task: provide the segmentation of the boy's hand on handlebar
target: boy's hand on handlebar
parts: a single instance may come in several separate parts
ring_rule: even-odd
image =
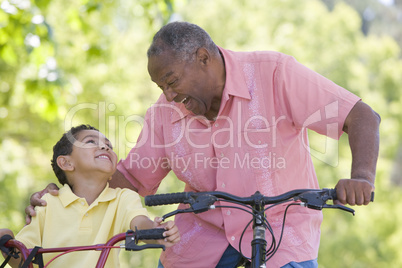
[[[46,188],[41,191],[37,192],[33,194],[32,195],[30,199],[30,205],[25,209],[26,217],[26,224],[30,224],[31,220],[31,217],[36,216],[35,207],[38,206],[45,206],[47,205],[45,201],[40,198],[44,195],[44,194],[49,193],[52,195],[57,196],[59,193],[59,189],[57,185],[53,183],[50,183]]]
[[[165,246],[166,247],[170,247],[179,242],[180,240],[180,236],[179,231],[177,227],[174,222],[175,221],[171,221],[163,222],[163,219],[159,217],[156,217],[154,221],[160,226],[157,227],[162,227],[166,230],[164,233],[165,239],[161,241],[161,244]]]
[[[371,198],[371,194],[375,188],[373,184],[367,180],[363,178],[356,178],[352,179],[340,179],[336,186],[337,200],[333,203],[337,204],[341,204],[345,205],[347,204],[352,205],[369,205]]]

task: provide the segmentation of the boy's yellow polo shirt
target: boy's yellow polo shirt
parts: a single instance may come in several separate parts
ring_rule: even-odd
[[[112,189],[107,186],[93,203],[89,206],[84,198],[80,198],[73,193],[67,184],[60,189],[59,196],[53,196],[49,194],[45,194],[42,199],[46,200],[48,206],[42,207],[36,207],[37,216],[33,217],[31,224],[27,225],[17,234],[16,239],[22,242],[29,248],[36,246],[40,246],[44,248],[57,247],[77,246],[103,244],[114,235],[127,231],[130,227],[130,223],[133,218],[139,215],[144,215],[148,216],[146,209],[142,206],[139,195],[135,192],[128,189]],[[52,262],[48,267],[95,267],[101,251],[83,251],[81,252],[74,252],[63,255]],[[110,253],[105,267],[119,267],[118,249],[112,249]],[[45,264],[59,253],[48,253],[43,255]]]

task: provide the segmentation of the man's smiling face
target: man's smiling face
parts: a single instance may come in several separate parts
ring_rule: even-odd
[[[152,56],[148,59],[148,71],[151,77],[152,81],[156,83],[162,90],[168,102],[174,101],[185,105],[186,109],[197,115],[205,115],[211,108],[212,101],[215,93],[211,84],[211,82],[215,80],[208,76],[207,66],[198,60],[197,53],[194,54],[195,60],[188,62],[179,60],[173,56],[173,53],[165,52],[160,55]]]

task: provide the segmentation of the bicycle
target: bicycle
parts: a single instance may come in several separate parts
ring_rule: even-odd
[[[165,230],[161,228],[154,228],[156,229],[138,230],[129,230],[125,233],[120,233],[110,238],[106,243],[86,246],[75,246],[55,248],[46,248],[36,247],[32,249],[27,249],[25,245],[19,241],[11,238],[8,234],[0,238],[0,247],[4,247],[9,249],[8,256],[0,267],[4,267],[8,262],[11,257],[18,258],[22,256],[20,267],[25,268],[33,268],[33,264],[37,264],[41,268],[45,268],[55,259],[65,254],[77,251],[102,250],[95,268],[103,268],[105,265],[111,249],[116,248],[123,248],[127,251],[138,251],[151,248],[161,248],[165,250],[165,245],[150,244],[138,245],[139,240],[151,240],[164,239],[163,234]],[[52,259],[44,266],[42,254],[51,253],[56,253],[61,251],[61,253]],[[125,239],[125,244],[121,244],[120,246],[115,246],[115,244]]]
[[[330,208],[341,209],[354,215],[355,211],[348,207],[336,204],[332,205],[325,204],[329,200],[336,200],[336,189],[323,189],[303,189],[293,190],[277,196],[271,197],[264,196],[258,191],[248,197],[241,197],[224,192],[217,191],[205,192],[185,192],[165,194],[150,195],[145,197],[145,204],[148,206],[154,206],[180,203],[187,204],[191,207],[184,209],[178,209],[164,215],[162,220],[180,213],[193,213],[197,214],[210,210],[208,209],[223,208],[223,207],[240,209],[252,215],[252,219],[245,228],[239,243],[240,253],[243,255],[245,267],[260,268],[266,268],[266,263],[277,251],[281,243],[284,230],[287,212],[290,206],[299,205],[310,209],[321,210],[325,208]],[[265,212],[272,207],[289,202],[285,210],[280,237],[277,244],[271,227],[266,217]],[[250,223],[253,222],[253,239],[251,243],[252,249],[252,253],[251,257],[245,257],[241,251],[242,238]],[[246,209],[235,206],[214,205],[216,201],[233,203],[248,208]],[[272,234],[272,242],[267,251],[267,243],[265,235],[266,229]],[[371,201],[373,201],[374,195],[372,192]]]

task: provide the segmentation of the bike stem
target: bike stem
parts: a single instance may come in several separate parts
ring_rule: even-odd
[[[267,243],[265,237],[265,228],[264,224],[265,214],[265,207],[261,197],[260,199],[258,191],[255,195],[255,204],[252,206],[256,213],[254,214],[253,221],[253,239],[251,243],[252,247],[252,251],[251,266],[253,268],[265,268],[266,248]]]

